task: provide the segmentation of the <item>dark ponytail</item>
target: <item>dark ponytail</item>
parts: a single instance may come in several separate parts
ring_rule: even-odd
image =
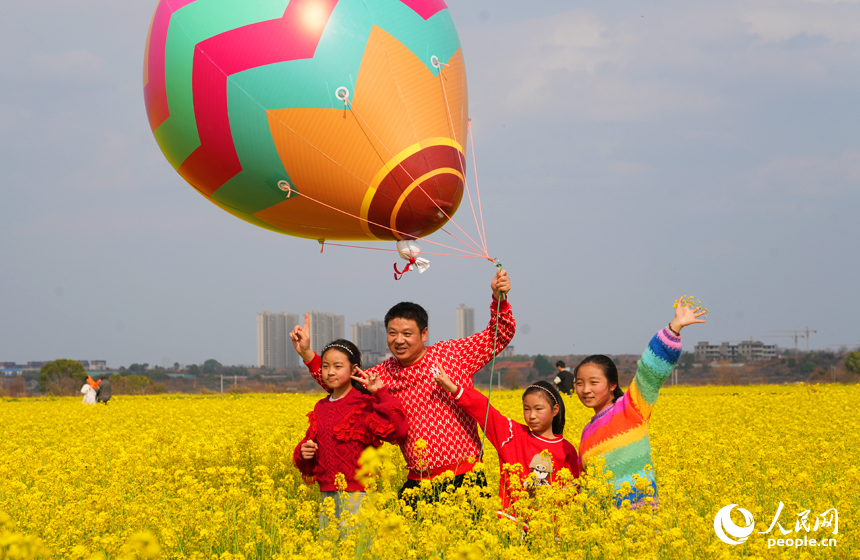
[[[612,359],[604,355],[591,355],[582,360],[578,366],[574,370],[574,379],[576,379],[579,368],[583,365],[590,364],[600,368],[606,378],[609,385],[615,384],[613,392],[613,403],[625,393],[620,387],[619,380],[618,371],[616,366]]]
[[[553,433],[562,436],[565,424],[565,406],[562,398],[555,385],[544,380],[540,380],[527,387],[523,395],[523,398],[530,394],[540,394],[551,406],[557,404],[559,408],[558,413],[553,417],[552,426]]]
[[[321,360],[329,350],[334,349],[339,351],[346,355],[351,366],[356,366],[361,367],[361,353],[357,346],[350,341],[343,339],[336,339],[325,346],[320,355]],[[354,379],[350,379],[352,386],[364,394],[371,394],[369,390],[360,382]]]

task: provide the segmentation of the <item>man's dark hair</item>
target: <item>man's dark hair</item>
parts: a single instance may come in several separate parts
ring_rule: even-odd
[[[102,373],[101,373],[99,377],[100,380],[105,380],[106,378],[106,374]]]
[[[428,327],[429,320],[428,315],[425,309],[419,305],[411,302],[400,302],[392,307],[385,316],[384,320],[386,328],[391,320],[398,318],[406,320],[411,320],[415,322],[421,332]]]
[[[556,367],[559,367],[564,368],[565,366],[565,362],[560,360],[555,363]]]

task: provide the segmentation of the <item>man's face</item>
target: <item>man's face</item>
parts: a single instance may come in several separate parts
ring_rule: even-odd
[[[409,366],[421,359],[426,351],[424,344],[427,340],[428,329],[419,330],[417,323],[413,320],[409,320],[401,318],[394,318],[389,321],[387,328],[387,342],[389,350],[400,362],[404,366]]]

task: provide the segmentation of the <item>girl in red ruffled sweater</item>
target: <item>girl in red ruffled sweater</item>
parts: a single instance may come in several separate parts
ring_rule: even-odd
[[[365,374],[361,369],[360,351],[352,342],[338,338],[323,349],[321,359],[321,376],[331,394],[316,403],[314,410],[308,414],[309,426],[305,436],[294,450],[293,462],[303,475],[314,478],[319,485],[321,505],[328,498],[334,499],[335,515],[339,520],[344,509],[356,514],[365,495],[365,488],[355,477],[360,455],[368,447],[381,445],[383,441],[399,444],[405,441],[408,430],[406,414],[398,398],[389,393],[376,373]],[[339,492],[334,479],[341,473],[346,481],[345,495]],[[320,516],[320,532],[326,528],[329,520],[321,507]]]

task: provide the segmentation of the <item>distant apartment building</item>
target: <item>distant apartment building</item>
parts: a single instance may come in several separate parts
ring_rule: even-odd
[[[742,360],[754,362],[770,360],[777,357],[777,349],[776,345],[765,345],[763,342],[752,340],[740,342],[738,345],[732,345],[728,342],[724,342],[719,345],[711,345],[706,341],[701,341],[695,346],[694,357],[695,361],[734,360]]]
[[[76,360],[83,365],[86,370],[91,371],[106,369],[106,360]]]
[[[277,313],[264,312],[257,315],[257,366],[277,369],[292,368],[300,368],[302,364],[301,358],[295,351],[289,335],[295,325],[299,324],[299,314]]]
[[[457,338],[464,338],[470,336],[475,333],[474,320],[474,308],[467,307],[464,303],[456,308],[457,334]]]
[[[497,357],[502,358],[509,358],[515,356],[514,346],[509,344],[508,346],[499,353]]]
[[[351,340],[359,349],[363,355],[368,352],[378,354],[384,354],[388,352],[386,331],[384,322],[377,319],[371,319],[363,323],[358,323],[351,325]]]
[[[361,359],[362,361],[362,368],[368,368],[382,363],[386,360],[394,356],[387,350],[384,352],[380,352],[362,351]]]
[[[310,341],[311,349],[318,354],[321,353],[325,345],[334,340],[340,338],[344,338],[344,316],[314,311],[309,311],[310,326]]]
[[[43,366],[50,362],[42,361],[30,361],[25,364],[18,364],[15,362],[0,362],[0,372],[10,375],[14,375],[23,372],[31,372],[40,371]],[[106,360],[75,360],[83,365],[86,371],[102,371],[108,368]]]

